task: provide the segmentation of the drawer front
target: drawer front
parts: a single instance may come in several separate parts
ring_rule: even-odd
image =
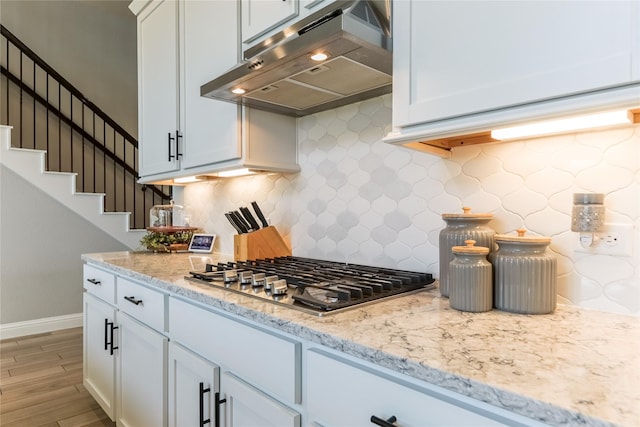
[[[171,339],[179,342],[188,348],[236,375],[266,393],[289,403],[301,403],[301,343],[234,320],[224,315],[220,315],[172,297],[169,304],[169,331]]]
[[[117,282],[117,305],[120,310],[128,314],[137,320],[160,332],[165,332],[165,294],[123,278],[118,277]]]
[[[115,276],[114,274],[98,268],[91,265],[85,264],[83,271],[83,286],[86,291],[108,303],[112,304],[116,304],[115,294],[116,296],[115,285]]]
[[[307,352],[306,378],[308,414],[311,425],[334,426],[370,425],[372,415],[384,420],[395,417],[398,425],[409,427],[422,427],[426,423],[431,426],[535,426],[542,425],[534,421],[444,389],[426,384],[422,386],[407,382],[400,378],[394,378],[387,374],[318,349],[312,349]]]

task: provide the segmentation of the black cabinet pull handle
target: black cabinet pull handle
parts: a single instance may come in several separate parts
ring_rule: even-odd
[[[176,130],[176,139],[175,137],[176,143],[176,159],[179,159],[183,155],[179,150],[179,141],[182,137],[183,136],[179,134],[179,130]]]
[[[215,403],[214,401],[215,415],[215,427],[220,427],[220,405],[226,402],[226,399],[220,399],[220,394],[221,393],[217,392],[214,395]]]
[[[199,386],[199,419],[200,427],[204,427],[205,425],[210,423],[210,419],[204,419],[204,394],[209,392],[211,391],[210,387],[209,387],[205,389],[204,387],[204,383],[200,381]]]
[[[111,331],[110,354],[111,355],[113,355],[114,351],[114,350],[118,349],[118,347],[113,345],[113,332],[116,328],[117,329],[119,328],[112,325],[114,324],[112,322]]]
[[[104,350],[107,351],[108,349],[108,345],[109,345],[107,337],[109,332],[109,325],[110,323],[106,317],[105,319],[104,340]]]
[[[106,350],[107,350],[109,346],[110,355],[114,355],[114,350],[118,349],[118,347],[113,345],[114,341],[114,330],[119,328],[115,327],[113,322],[109,322],[106,318],[105,321],[105,335],[107,334],[107,329],[111,329],[109,331],[109,338],[108,342],[105,336],[105,351]]]
[[[101,285],[101,281],[97,279],[87,279],[88,282],[93,284],[96,285]]]
[[[138,299],[137,299],[133,296],[125,296],[124,299],[136,305],[140,305],[144,302],[142,300]]]
[[[374,415],[372,415],[370,419],[371,423],[384,427],[398,427],[394,424],[397,420],[396,416],[392,416],[386,420],[380,418]]]
[[[171,142],[176,139],[171,136],[171,132],[169,132],[168,135],[168,161],[171,161],[175,156],[171,154]]]

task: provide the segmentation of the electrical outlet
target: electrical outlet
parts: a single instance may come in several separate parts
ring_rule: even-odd
[[[576,252],[595,254],[619,256],[632,256],[633,244],[633,232],[634,226],[630,224],[609,224],[605,223],[602,231],[595,233],[596,238],[592,245],[585,248],[580,243],[580,238],[577,239]]]

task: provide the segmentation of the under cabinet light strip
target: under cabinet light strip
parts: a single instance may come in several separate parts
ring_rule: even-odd
[[[524,125],[492,130],[491,137],[498,140],[504,140],[534,136],[555,134],[622,124],[629,124],[633,123],[633,116],[630,110],[620,110],[618,111],[606,112],[574,117],[540,122]]]
[[[200,180],[198,177],[194,176],[188,176],[186,177],[180,178],[176,178],[173,180],[175,184],[176,183],[188,183],[199,182]]]
[[[247,168],[242,168],[240,169],[236,169],[225,171],[218,172],[218,176],[221,177],[232,177],[250,175],[255,173],[255,172]]]

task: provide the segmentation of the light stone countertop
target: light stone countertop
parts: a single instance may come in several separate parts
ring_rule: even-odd
[[[318,317],[245,296],[185,280],[189,270],[203,270],[206,262],[227,261],[225,257],[181,253],[169,254],[116,252],[82,255],[83,260],[164,290],[226,311],[310,341],[315,342],[387,368],[552,425],[604,425],[640,426],[640,318],[585,309],[561,304],[552,315],[518,315],[495,310],[485,313],[464,313],[450,308],[448,300],[440,297],[437,290],[422,292],[323,317]]]

